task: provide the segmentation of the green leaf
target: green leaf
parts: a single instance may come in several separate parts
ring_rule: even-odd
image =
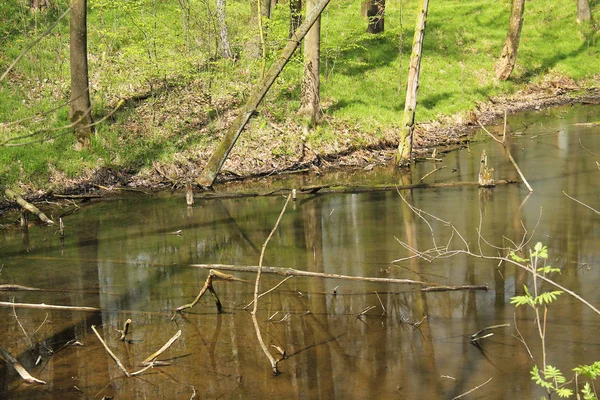
[[[510,256],[513,260],[521,263],[529,261],[529,259],[523,258],[522,258],[515,253],[515,252],[511,250],[510,255]]]
[[[534,248],[535,251],[532,253],[532,257],[536,257],[544,259],[548,259],[548,255],[547,246],[543,246],[541,242],[537,242]]]
[[[547,365],[544,374],[545,378],[549,380],[554,380],[558,383],[560,384],[565,382],[566,380],[559,369],[554,367],[550,365]]]
[[[540,272],[548,274],[550,273],[554,273],[556,272],[561,273],[561,270],[558,268],[554,268],[548,265],[548,266],[538,268],[537,271]]]
[[[597,399],[594,394],[590,385],[589,382],[586,382],[583,389],[581,391],[583,395],[583,399],[586,400],[597,400]]]
[[[535,304],[533,298],[530,296],[516,296],[512,297],[510,302],[511,304],[515,304],[515,308],[516,307],[524,305],[529,305],[533,307],[534,307]]]
[[[562,291],[555,291],[551,292],[546,292],[541,294],[537,297],[534,299],[534,303],[541,304],[539,305],[549,304],[553,301],[556,300],[557,297],[563,293]]]
[[[532,380],[534,380],[536,384],[544,388],[549,389],[554,389],[553,383],[545,381],[540,375],[539,372],[537,365],[534,365],[530,373],[532,377]]]
[[[594,364],[588,365],[581,365],[573,369],[573,371],[579,375],[595,380],[599,375],[600,377],[600,361],[596,361]]]
[[[571,389],[565,388],[560,388],[556,389],[556,393],[557,393],[559,397],[564,398],[568,398],[572,396],[573,395],[573,391]]]

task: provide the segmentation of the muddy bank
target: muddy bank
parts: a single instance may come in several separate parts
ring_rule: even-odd
[[[394,161],[397,144],[397,130],[391,130],[378,139],[362,140],[360,145],[350,139],[354,133],[348,127],[339,127],[340,137],[334,144],[325,145],[316,149],[305,143],[306,133],[301,126],[291,122],[284,127],[273,124],[262,130],[259,136],[253,135],[252,127],[233,150],[217,179],[217,187],[228,182],[298,171],[305,173],[319,173],[328,169],[386,164]],[[536,85],[530,85],[524,90],[502,98],[495,98],[477,105],[475,109],[463,114],[437,121],[417,125],[414,138],[414,153],[417,158],[430,154],[434,148],[439,152],[450,151],[467,144],[472,134],[478,130],[477,120],[484,124],[491,124],[505,113],[511,114],[522,111],[541,109],[561,105],[581,103],[600,104],[599,82],[595,82],[588,87],[582,88],[572,81],[563,78]],[[51,200],[60,195],[100,194],[104,197],[119,196],[126,192],[151,193],[181,189],[187,181],[198,176],[210,155],[210,148],[199,154],[182,153],[175,162],[169,163],[154,162],[151,168],[146,168],[140,171],[103,168],[86,172],[76,179],[71,179],[59,174],[52,179],[60,184],[52,185],[52,190],[24,187],[24,197],[33,202]],[[274,156],[273,148],[281,138],[283,128],[287,131],[285,136],[296,138],[298,142],[295,153],[284,156]],[[15,208],[14,204],[2,199],[0,203],[0,212]]]

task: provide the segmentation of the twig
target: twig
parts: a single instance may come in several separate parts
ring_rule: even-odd
[[[596,214],[600,214],[600,212],[597,210],[578,200],[570,196],[565,192],[563,191],[562,193],[569,198],[574,201],[578,203],[595,212]]]
[[[119,341],[124,341],[127,334],[128,334],[130,323],[131,325],[132,321],[131,319],[127,319],[124,324],[122,330],[118,330],[121,334]]]
[[[505,327],[509,327],[511,325],[509,324],[500,324],[498,325],[494,325],[486,327],[471,335],[471,343],[475,342],[480,339],[491,336],[491,334],[490,334],[483,336],[479,336],[483,333],[487,331],[499,328]]]
[[[31,383],[46,384],[46,382],[38,379],[29,374],[29,372],[22,366],[18,360],[7,351],[4,347],[0,346],[0,354],[6,361],[12,365],[12,366],[17,372],[27,383]]]
[[[262,265],[267,245],[277,229],[291,198],[291,193],[287,198],[285,203],[275,224],[269,235],[263,244],[260,256],[255,285],[254,296],[254,302],[253,309],[251,313],[252,319],[259,342],[265,354],[271,363],[273,374],[278,376],[277,362],[268,350],[262,338],[256,315],[258,304],[258,294],[260,285],[260,281],[262,269]]]
[[[527,351],[529,356],[532,361],[534,361],[533,355],[532,354],[530,350],[518,328],[516,318],[516,313],[513,314],[515,329],[519,337],[512,335],[516,338],[522,343]]]
[[[445,168],[446,168],[446,166],[442,166],[438,168],[436,168],[433,170],[424,175],[422,178],[420,178],[419,182],[422,183],[424,179],[425,179],[434,173]]]
[[[200,300],[203,296],[207,290],[209,290],[215,301],[217,308],[218,312],[221,312],[222,306],[213,287],[212,286],[212,282],[215,277],[227,276],[226,274],[222,274],[215,271],[211,269],[203,287],[197,296],[192,302],[179,307],[174,311],[180,312],[185,309],[194,307]]]
[[[382,308],[383,312],[382,311],[382,315],[383,317],[386,313],[386,310],[380,297],[378,293],[376,291],[375,294],[376,294]]]
[[[105,349],[121,370],[127,377],[130,377],[131,375],[126,369],[121,362],[117,357],[110,349],[106,343],[99,334],[94,325],[92,325],[91,328],[104,347]]]
[[[453,398],[452,400],[456,400],[465,396],[482,387],[488,383],[493,379],[491,378],[490,377],[487,381],[466,392],[460,395]]]
[[[283,279],[283,280],[273,287],[267,291],[262,293],[257,297],[260,298],[269,293],[275,290],[289,279],[293,278],[293,276],[289,276]],[[245,309],[249,308],[254,302],[254,300],[253,300],[243,308]]]
[[[79,311],[94,312],[98,312],[102,310],[100,308],[79,306],[64,306],[56,305],[38,304],[20,303],[4,302],[0,302],[0,307],[10,307],[25,308],[34,309],[57,310]]]
[[[591,151],[584,146],[581,141],[581,138],[579,138],[579,142],[581,147],[585,150],[591,154],[595,156],[599,156],[600,158],[600,154],[595,153]]]
[[[357,315],[357,318],[361,316],[366,314],[369,311],[377,307],[375,306],[369,306],[365,308],[362,312]]]
[[[182,331],[180,329],[171,339],[157,351],[145,359],[142,363],[142,365],[144,365],[148,363],[152,363],[178,339],[181,335]]]
[[[18,317],[16,311],[15,307],[13,306],[13,313],[16,320],[20,328],[28,340],[30,344],[30,348],[33,348],[33,342],[32,340],[25,330]],[[13,299],[13,303],[14,305],[14,297]]]
[[[530,192],[533,192],[533,190],[526,179],[521,170],[512,156],[504,140],[501,141],[497,138],[484,127],[478,119],[477,121],[478,123],[484,131],[486,133],[495,141],[503,146],[504,149],[514,167]],[[505,138],[506,131],[505,129],[504,134]],[[505,122],[506,120],[506,112],[505,114]]]
[[[70,7],[65,10],[51,26],[41,35],[37,38],[24,49],[13,61],[0,77],[0,82],[5,78],[12,69],[20,60],[30,50],[45,37],[51,33],[54,29],[67,14],[69,14],[71,7]]]

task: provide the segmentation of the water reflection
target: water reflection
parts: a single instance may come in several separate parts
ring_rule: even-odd
[[[243,309],[253,296],[253,274],[234,273],[244,281],[214,283],[225,309],[220,315],[209,298],[184,315],[173,318],[171,310],[193,299],[206,279],[207,271],[189,266],[194,263],[257,265],[260,249],[285,201],[279,197],[198,201],[190,210],[180,198],[149,199],[141,198],[101,203],[65,217],[66,233],[63,245],[52,227],[30,227],[26,242],[20,231],[2,231],[0,283],[15,283],[44,289],[36,292],[0,292],[1,301],[96,306],[103,310],[97,315],[16,309],[21,329],[11,308],[2,308],[2,343],[36,376],[49,382],[46,386],[24,385],[10,367],[0,363],[0,398],[103,398],[190,398],[195,391],[199,398],[258,398],[269,394],[283,398],[452,398],[492,378],[477,394],[494,398],[531,398],[542,394],[528,378],[532,363],[524,347],[515,337],[514,321],[536,357],[540,351],[531,311],[508,304],[511,297],[531,281],[525,272],[510,265],[458,255],[429,263],[414,257],[399,241],[415,249],[463,245],[445,224],[430,218],[431,228],[409,208],[409,204],[452,223],[471,247],[495,256],[499,251],[478,238],[478,233],[497,246],[520,242],[526,231],[549,246],[553,265],[563,270],[558,280],[597,305],[600,301],[594,282],[598,277],[598,220],[594,213],[563,195],[562,191],[597,208],[598,158],[584,149],[600,150],[598,135],[593,128],[572,125],[593,119],[592,108],[579,106],[557,110],[560,119],[537,113],[511,118],[508,126],[525,133],[510,140],[509,148],[535,190],[530,196],[521,185],[500,186],[491,190],[466,187],[444,189],[303,196],[288,210],[266,253],[265,264],[318,272],[427,280],[451,285],[488,283],[490,292],[423,293],[407,286],[299,278],[293,278],[260,301],[258,316],[267,345],[284,348],[288,357],[279,364],[283,375],[273,378],[267,361],[257,342],[249,313]],[[564,295],[549,311],[550,363],[566,371],[580,363],[592,363],[596,357],[598,316]],[[476,180],[481,150],[485,149],[498,178],[518,178],[498,144],[482,142],[445,156],[443,164],[449,166],[427,179],[433,181]],[[164,356],[173,365],[155,368],[136,378],[125,378],[91,332],[91,324],[99,325],[101,334],[131,372],[181,328],[182,336]],[[433,169],[424,162],[406,176],[389,167],[322,177],[320,183],[409,183]],[[485,326],[511,323],[476,347],[468,343],[470,335]],[[128,317],[133,320],[130,342],[121,342],[116,331]],[[279,282],[280,276],[264,276],[263,291]],[[278,181],[273,184],[290,187],[308,183],[305,176],[302,182]],[[50,356],[73,338],[84,346],[69,346]]]

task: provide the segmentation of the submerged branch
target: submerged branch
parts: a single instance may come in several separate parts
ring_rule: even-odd
[[[106,343],[99,334],[94,325],[92,325],[91,328],[103,346],[107,352],[115,362],[121,371],[128,377],[132,376],[131,375],[123,365],[121,361],[119,359],[111,350]]]
[[[272,370],[274,375],[278,375],[279,373],[277,366],[277,361],[270,353],[262,338],[260,331],[260,329],[256,315],[257,312],[262,266],[267,245],[276,231],[278,227],[292,196],[289,194],[285,203],[273,228],[262,246],[256,278],[254,293],[254,301],[253,308],[251,312],[252,319],[259,342],[263,351],[271,363]]]
[[[39,309],[48,310],[71,311],[75,311],[98,312],[102,310],[100,308],[80,306],[67,306],[40,304],[20,303],[4,302],[0,301],[0,307],[13,307],[20,308]]]
[[[17,372],[27,383],[31,383],[46,384],[46,382],[38,379],[29,374],[29,373],[15,357],[7,351],[4,347],[0,346],[0,354]]]
[[[423,286],[422,291],[427,292],[444,291],[467,290],[488,290],[488,285],[475,285],[453,286],[441,285],[431,282],[422,281],[398,278],[386,278],[370,277],[354,276],[304,271],[290,268],[263,266],[248,266],[217,264],[191,264],[192,267],[207,269],[216,269],[241,272],[257,272],[260,268],[263,273],[277,274],[283,276],[294,276],[357,281],[380,283],[406,284]]]
[[[49,225],[53,225],[55,222],[48,218],[45,214],[32,204],[28,202],[19,195],[10,189],[7,188],[0,184],[0,190],[2,190],[9,199],[13,200],[19,204],[23,208],[38,216],[40,220]]]

